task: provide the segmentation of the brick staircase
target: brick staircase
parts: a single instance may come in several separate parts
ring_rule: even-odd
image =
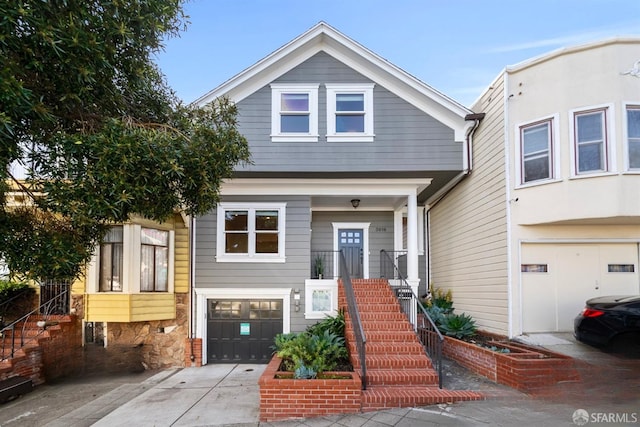
[[[438,389],[438,376],[431,363],[410,323],[402,311],[386,279],[353,279],[352,283],[365,335],[367,339],[366,348],[367,387],[362,394],[362,411],[371,411],[390,408],[425,406],[434,404],[483,399],[482,395],[471,391]],[[339,294],[339,306],[344,308],[346,320],[346,338],[351,356],[351,361],[356,371],[361,369],[352,324],[348,313],[344,289],[340,285]]]
[[[17,324],[15,330],[15,352],[11,358],[12,331],[5,331],[0,338],[0,380],[10,378],[17,375],[31,379],[36,386],[45,382],[44,374],[43,347],[49,347],[57,341],[61,346],[65,346],[66,335],[74,322],[71,315],[50,315],[46,317],[46,325],[44,329],[38,325],[38,321],[45,321],[44,316],[34,315],[25,323]],[[20,346],[20,337],[24,328],[24,347]]]

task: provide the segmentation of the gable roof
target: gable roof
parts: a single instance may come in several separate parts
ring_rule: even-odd
[[[472,111],[399,68],[333,28],[324,22],[320,22],[309,30],[256,63],[194,101],[195,105],[204,105],[221,96],[228,96],[233,102],[238,102],[320,52],[325,52],[371,80],[387,89],[454,130],[456,141],[464,141],[466,131],[471,125],[464,117]]]

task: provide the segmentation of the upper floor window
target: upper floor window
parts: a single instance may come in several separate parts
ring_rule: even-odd
[[[272,204],[220,203],[218,207],[218,215],[217,224],[218,228],[217,245],[217,260],[224,262],[233,261],[248,262],[284,262],[285,212],[285,204]]]
[[[633,170],[640,170],[640,106],[635,105],[633,106],[627,106],[626,113],[627,111],[627,147],[628,169]]]
[[[141,263],[140,290],[144,292],[166,292],[168,288],[169,245],[169,232],[164,230],[159,230],[147,228],[142,228],[140,237],[141,239]]]
[[[607,108],[603,108],[594,110],[579,112],[575,112],[573,117],[574,129],[574,135],[575,174],[585,174],[597,172],[605,172],[609,170],[609,150],[607,138]]]
[[[553,140],[552,119],[520,127],[520,141],[521,145],[520,149],[521,183],[524,184],[536,181],[549,179],[553,178]]]
[[[270,85],[272,90],[272,141],[276,142],[291,141],[318,141],[318,85],[302,84],[274,84]]]
[[[100,246],[99,267],[99,290],[102,292],[123,292],[123,282],[124,278],[123,271],[124,260],[123,245],[123,226],[113,226],[107,233]]]
[[[113,227],[108,231],[98,249],[93,261],[88,268],[87,292],[119,292],[128,293],[151,292],[173,292],[174,245],[175,235],[173,231],[143,227],[137,224],[126,224]]]
[[[374,140],[373,123],[373,92],[374,84],[326,84],[327,92],[327,142],[354,141],[365,142]]]

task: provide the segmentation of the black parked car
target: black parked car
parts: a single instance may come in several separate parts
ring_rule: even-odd
[[[606,296],[590,299],[586,302],[586,306],[574,321],[574,334],[577,340],[593,345],[605,347],[613,352],[620,352],[634,356],[640,356],[640,296]]]

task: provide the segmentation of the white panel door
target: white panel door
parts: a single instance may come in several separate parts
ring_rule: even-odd
[[[522,258],[523,270],[533,269],[525,266],[537,265],[546,266],[546,272],[522,271],[521,275],[523,332],[552,332],[573,330],[573,320],[583,307],[586,300],[594,297],[606,295],[640,294],[640,281],[638,273],[638,245],[633,243],[627,244],[617,243],[615,244],[522,244]]]

